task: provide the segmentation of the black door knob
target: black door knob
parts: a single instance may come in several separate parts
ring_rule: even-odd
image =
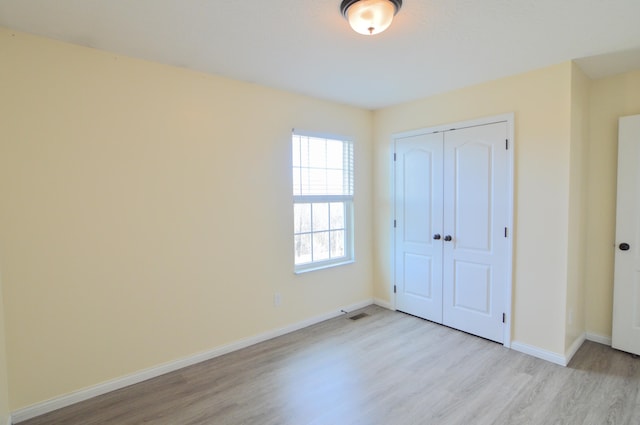
[[[441,239],[441,235],[439,234],[435,234],[433,237],[434,240],[439,240]]]
[[[619,249],[623,251],[626,251],[630,249],[630,245],[627,243],[622,243],[619,245]]]
[[[452,239],[453,238],[449,235],[446,235],[444,238],[445,241],[451,241]]]

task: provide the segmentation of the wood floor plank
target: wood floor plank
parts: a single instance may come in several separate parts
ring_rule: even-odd
[[[407,425],[426,424],[449,425],[506,425],[593,424],[640,425],[640,360],[600,344],[585,342],[569,366],[565,368],[507,349],[498,344],[404,314],[372,306],[361,310],[369,315],[356,321],[340,317],[177,371],[26,421],[21,425],[113,425],[153,424],[158,425],[335,425]]]

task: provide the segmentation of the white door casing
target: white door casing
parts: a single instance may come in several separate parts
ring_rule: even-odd
[[[640,115],[619,118],[619,125],[616,230],[615,264],[612,342],[613,348],[640,355]]]
[[[442,127],[398,135],[395,139],[395,251],[394,256],[396,295],[395,300],[396,309],[509,345],[510,341],[511,264],[512,166],[512,151],[507,150],[508,140],[512,140],[512,114],[492,121],[488,119]],[[503,313],[506,313],[507,324],[503,324]]]

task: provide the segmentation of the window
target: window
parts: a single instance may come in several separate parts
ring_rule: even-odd
[[[299,272],[341,264],[353,261],[353,227],[352,223],[353,211],[353,146],[351,142],[337,139],[312,136],[294,133],[292,139],[292,163],[293,185],[295,271]]]

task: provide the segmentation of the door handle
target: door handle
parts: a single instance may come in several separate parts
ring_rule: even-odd
[[[433,237],[434,240],[439,240],[441,239],[441,235],[439,234],[434,234]]]
[[[626,251],[630,249],[630,245],[627,243],[622,243],[619,245],[619,249],[623,251]]]
[[[451,241],[452,239],[453,238],[449,235],[447,235],[444,237],[444,241]]]

